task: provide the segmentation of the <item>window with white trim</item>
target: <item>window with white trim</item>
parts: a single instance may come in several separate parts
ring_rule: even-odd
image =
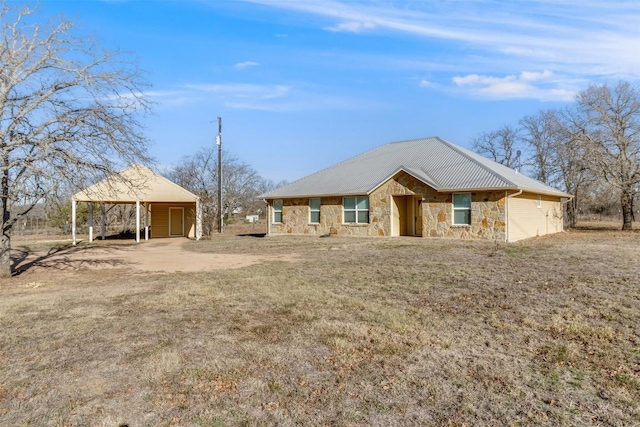
[[[276,223],[282,223],[282,219],[283,201],[281,200],[274,200],[273,205],[273,222]]]
[[[343,222],[347,223],[364,224],[369,223],[369,198],[366,196],[360,196],[356,197],[343,197]]]
[[[471,225],[471,193],[459,193],[457,194],[453,194],[453,225]]]
[[[309,219],[309,223],[313,223],[316,224],[320,223],[320,217],[321,199],[319,198],[310,198],[309,201],[309,210],[310,214]]]

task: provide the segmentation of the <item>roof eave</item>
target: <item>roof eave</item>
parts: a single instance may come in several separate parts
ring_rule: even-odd
[[[466,192],[489,191],[512,191],[517,192],[521,190],[525,192],[555,197],[568,198],[573,198],[570,194],[559,191],[555,192],[549,191],[542,191],[529,188],[513,186],[507,187],[472,187],[450,188],[433,188],[437,193],[455,193]],[[334,193],[312,194],[288,195],[273,195],[266,197],[257,196],[255,200],[271,200],[284,199],[307,198],[342,197],[347,196],[370,195],[382,185],[395,175],[396,172],[367,192],[352,192]],[[413,176],[418,179],[423,182],[420,178]],[[429,183],[424,184],[431,186]],[[405,171],[412,176],[409,172]]]
[[[285,199],[308,198],[315,198],[336,197],[353,196],[366,195],[371,194],[364,191],[359,191],[355,192],[330,193],[314,194],[287,195],[264,195],[267,197],[258,196],[254,199],[259,200],[270,200]]]
[[[569,194],[559,191],[543,191],[535,189],[525,187],[515,186],[511,186],[507,187],[480,187],[458,188],[444,188],[439,190],[439,192],[446,193],[468,192],[479,191],[521,191],[529,193],[558,197],[569,198],[574,197]]]

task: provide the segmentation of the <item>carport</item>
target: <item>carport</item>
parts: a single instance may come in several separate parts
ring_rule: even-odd
[[[76,213],[78,202],[84,202],[88,204],[89,212],[89,242],[94,240],[94,222],[93,218],[95,205],[100,205],[101,211],[101,238],[105,239],[106,223],[105,204],[136,204],[136,225],[135,238],[137,243],[141,241],[141,231],[144,230],[144,239],[147,240],[151,237],[187,237],[199,240],[202,234],[201,220],[202,216],[199,197],[151,170],[145,166],[136,164],[77,193],[72,198],[72,236],[73,246],[77,243]]]

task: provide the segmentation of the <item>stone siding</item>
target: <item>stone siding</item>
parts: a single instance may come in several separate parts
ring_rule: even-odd
[[[431,188],[423,203],[423,236],[430,237],[471,238],[480,238],[504,241],[506,237],[505,191],[494,192],[471,192],[471,225],[453,225],[453,209],[452,194],[437,193]]]
[[[453,225],[452,195],[448,193],[439,193],[420,181],[405,173],[401,172],[377,188],[369,197],[369,224],[346,224],[342,222],[342,197],[321,197],[320,224],[309,224],[309,198],[283,199],[282,223],[272,223],[269,230],[273,234],[322,235],[329,234],[344,236],[392,236],[392,212],[393,196],[421,196],[423,201],[421,205],[422,229],[416,233],[425,237],[471,238],[494,239],[504,241],[506,236],[505,213],[505,192],[472,192],[471,225]],[[273,199],[268,203],[273,206]]]
[[[309,223],[310,213],[308,198],[283,199],[282,223],[272,223],[269,231],[273,234],[325,235],[330,234],[345,236],[371,236],[376,234],[377,225],[372,222],[371,207],[370,204],[369,224],[347,224],[343,223],[342,197],[321,197],[320,218],[320,222],[316,224]],[[271,207],[274,201],[269,201]]]

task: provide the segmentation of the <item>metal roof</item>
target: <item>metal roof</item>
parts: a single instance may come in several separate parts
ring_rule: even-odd
[[[72,198],[77,201],[90,202],[133,203],[137,201],[146,202],[195,202],[199,197],[146,167],[140,164],[136,164],[77,193]]]
[[[438,137],[425,138],[389,143],[302,178],[282,187],[258,196],[258,198],[265,199],[369,194],[400,171],[404,171],[440,192],[492,190],[521,190],[534,193],[562,197],[570,197],[570,195],[524,175],[514,170]]]

